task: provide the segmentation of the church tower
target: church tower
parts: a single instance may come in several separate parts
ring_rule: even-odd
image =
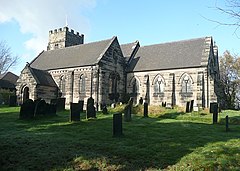
[[[49,40],[47,48],[47,50],[53,50],[67,47],[77,45],[83,44],[84,42],[84,36],[82,33],[80,36],[79,32],[74,33],[74,30],[69,31],[69,28],[67,27],[63,27],[65,28],[54,29],[56,30],[50,30],[49,33]]]

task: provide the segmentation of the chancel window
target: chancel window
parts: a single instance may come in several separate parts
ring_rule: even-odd
[[[164,81],[162,77],[158,76],[155,80],[154,85],[154,93],[159,94],[160,93],[164,93],[164,89],[165,85],[164,87]]]
[[[79,81],[79,94],[84,94],[85,92],[85,76],[83,75],[81,75]]]
[[[190,77],[187,75],[185,75],[182,80],[182,93],[191,93],[192,91],[191,83],[192,84]]]
[[[63,96],[65,95],[65,87],[66,81],[64,76],[61,76],[60,79],[59,88]]]

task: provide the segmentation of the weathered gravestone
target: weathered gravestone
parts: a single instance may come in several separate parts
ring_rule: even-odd
[[[89,118],[96,118],[96,111],[94,105],[94,100],[91,96],[89,99],[88,97],[87,104],[86,116],[87,120]]]
[[[19,118],[22,119],[30,119],[34,117],[34,113],[35,105],[32,99],[28,99],[21,105]]]
[[[145,102],[144,105],[144,117],[148,117],[148,103]]]
[[[79,100],[79,102],[78,102],[80,106],[80,112],[83,112],[84,101],[83,100]]]
[[[190,104],[189,100],[186,104],[186,113],[189,113],[190,111]]]
[[[218,107],[217,102],[214,106],[213,104],[213,124],[217,123],[218,121]]]
[[[194,111],[193,110],[194,100],[191,100],[190,103],[190,112]]]
[[[164,102],[162,102],[162,107],[164,107]]]
[[[226,121],[226,132],[230,131],[229,130],[229,119],[228,114],[225,119]]]
[[[80,117],[81,107],[79,103],[70,103],[70,122],[75,121],[80,121]]]
[[[43,115],[45,115],[47,112],[47,107],[46,109],[47,105],[45,101],[46,100],[41,99],[40,101],[36,101],[35,104],[34,116]]]
[[[115,108],[116,107],[116,103],[112,103],[111,106],[111,108]]]
[[[9,96],[9,107],[15,107],[17,102],[17,96]]]
[[[57,111],[61,111],[65,110],[65,102],[66,98],[60,98],[56,99],[51,99],[50,105],[51,104],[55,104],[56,105],[56,109]]]
[[[124,121],[128,122],[131,121],[132,106],[133,104],[133,98],[130,98],[127,105],[125,106],[124,111]]]
[[[118,137],[123,135],[122,130],[122,113],[116,113],[114,114],[113,115],[113,137]]]

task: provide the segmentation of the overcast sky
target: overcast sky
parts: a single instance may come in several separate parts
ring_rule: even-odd
[[[141,1],[137,0],[67,0],[0,0],[0,41],[4,40],[11,47],[13,55],[18,55],[20,58],[18,65],[10,70],[19,75],[25,64],[35,58],[42,50],[46,50],[48,39],[48,31],[54,29],[64,27],[67,21],[68,27],[85,35],[85,42],[97,41],[110,38],[114,36],[118,36],[120,44],[127,43],[139,40],[141,45],[147,45],[182,40],[208,36],[212,36],[219,47],[219,56],[226,50],[230,50],[233,53],[240,54],[239,44],[240,40],[236,35],[239,31],[235,32],[235,27],[221,26],[208,20],[209,19],[224,22],[230,22],[232,19],[216,10],[215,6],[225,7],[224,0],[203,0],[199,1],[187,0],[170,0],[166,1],[154,0]]]

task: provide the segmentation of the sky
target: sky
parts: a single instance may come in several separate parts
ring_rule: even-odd
[[[9,70],[19,76],[27,61],[30,62],[43,50],[47,49],[49,30],[61,28],[66,26],[84,35],[84,42],[87,43],[111,38],[117,36],[120,44],[130,43],[139,40],[141,46],[183,40],[212,36],[218,47],[220,56],[227,50],[236,55],[240,54],[240,30],[236,30],[234,26],[223,26],[209,20],[218,21],[224,23],[235,22],[232,18],[218,11],[215,7],[227,8],[224,0],[203,0],[199,1],[187,0],[168,0],[168,1],[154,0],[62,0],[0,0],[0,41],[5,41],[11,49],[12,55],[17,55],[19,60],[16,66]]]

